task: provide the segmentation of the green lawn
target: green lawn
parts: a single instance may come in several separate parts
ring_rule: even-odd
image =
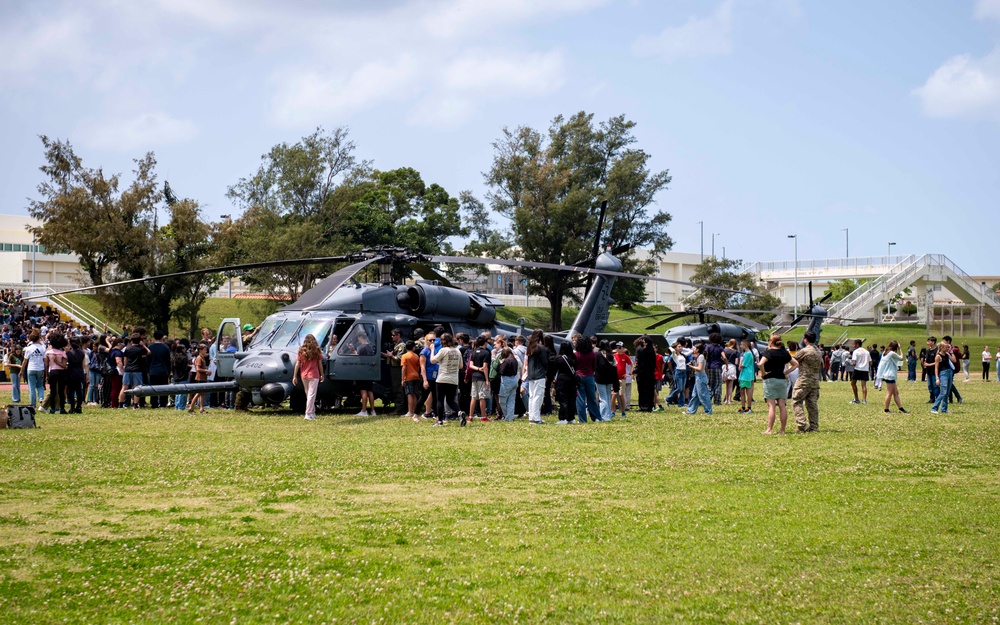
[[[395,418],[322,415],[315,423],[275,410],[243,415],[214,411],[202,417],[173,411],[86,411],[84,416],[40,415],[41,430],[0,432],[0,612],[9,623],[89,622],[278,623],[291,622],[542,622],[991,623],[1000,616],[1000,486],[999,385],[960,384],[966,402],[948,415],[929,415],[923,385],[902,383],[904,402],[915,414],[884,416],[874,392],[869,406],[848,406],[848,384],[823,384],[821,432],[813,435],[762,436],[764,414],[741,415],[724,406],[713,417],[681,415],[675,410],[607,424],[538,427],[519,422],[435,428]]]

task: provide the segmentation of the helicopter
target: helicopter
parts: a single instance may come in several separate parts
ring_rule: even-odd
[[[234,272],[280,266],[328,263],[351,263],[318,282],[295,301],[266,318],[244,344],[240,318],[222,319],[215,338],[217,347],[227,340],[237,351],[218,350],[216,375],[228,380],[195,384],[144,385],[130,389],[126,394],[140,396],[206,393],[242,390],[251,394],[254,405],[278,405],[288,400],[293,411],[304,412],[305,392],[291,382],[299,345],[308,334],[315,336],[323,354],[325,380],[318,388],[318,402],[329,407],[339,398],[351,396],[354,381],[372,381],[376,396],[386,399],[391,396],[389,367],[383,356],[393,329],[398,329],[406,341],[417,327],[427,330],[439,325],[452,334],[465,333],[473,337],[482,333],[529,336],[533,329],[497,320],[496,311],[504,304],[496,298],[455,288],[431,267],[431,263],[492,264],[588,274],[594,279],[568,332],[552,334],[556,346],[578,334],[593,335],[604,329],[609,318],[612,288],[618,277],[690,284],[682,281],[621,272],[622,264],[610,248],[597,257],[572,265],[460,256],[433,256],[390,247],[367,249],[343,256],[272,261],[188,271],[103,284],[100,288],[214,272]],[[353,276],[372,265],[378,267],[379,283],[359,283]],[[393,278],[409,270],[424,278],[412,284],[396,284]],[[700,288],[742,293],[733,289],[696,285]],[[96,287],[84,287],[59,293],[78,292]]]

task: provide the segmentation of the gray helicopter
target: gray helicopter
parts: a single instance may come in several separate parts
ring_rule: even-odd
[[[391,394],[388,364],[382,354],[388,348],[392,329],[399,329],[404,340],[411,338],[416,327],[428,330],[439,325],[452,334],[530,335],[532,329],[498,320],[495,312],[504,304],[491,296],[457,289],[431,267],[431,263],[488,264],[589,274],[595,278],[569,331],[552,335],[557,345],[577,334],[593,335],[602,331],[608,321],[612,289],[618,277],[692,284],[685,282],[621,272],[621,261],[609,251],[574,266],[490,258],[422,255],[397,248],[378,248],[338,257],[298,259],[197,270],[110,283],[101,288],[211,272],[234,272],[278,266],[329,263],[350,263],[319,282],[293,303],[266,318],[246,345],[243,341],[240,318],[222,319],[216,338],[218,346],[226,339],[236,348],[235,354],[219,350],[216,375],[229,380],[209,383],[139,386],[126,393],[141,396],[166,395],[243,390],[251,394],[254,405],[278,405],[289,399],[293,411],[304,412],[305,398],[301,387],[291,384],[298,348],[307,334],[313,334],[324,353],[325,382],[318,388],[318,402],[330,407],[337,398],[352,396],[354,381],[372,381],[375,394],[387,400]],[[366,284],[353,280],[357,273],[372,265],[378,266],[380,283]],[[395,284],[393,277],[412,271],[424,278],[412,284]],[[731,290],[694,284],[699,288]]]

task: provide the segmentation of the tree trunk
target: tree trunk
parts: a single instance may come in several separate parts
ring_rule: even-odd
[[[562,292],[560,288],[545,294],[550,304],[550,319],[549,330],[554,332],[562,330],[562,320],[561,316],[562,310]]]

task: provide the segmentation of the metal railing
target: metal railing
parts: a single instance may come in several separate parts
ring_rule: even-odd
[[[62,295],[51,295],[56,291],[52,288],[48,288],[44,291],[48,296],[49,301],[62,311],[66,313],[79,323],[92,326],[99,331],[103,328],[106,322],[73,302],[69,299]]]
[[[839,269],[863,269],[871,267],[878,267],[895,266],[914,256],[908,255],[904,256],[876,256],[826,259],[798,260],[797,267],[799,271]],[[795,271],[797,262],[792,261],[759,261],[747,265],[741,272],[753,273]]]
[[[923,265],[919,262],[925,257],[916,258],[912,255],[906,255],[902,260],[880,276],[866,282],[850,293],[847,297],[831,306],[828,313],[833,317],[848,317],[868,303],[867,299],[879,300],[869,297],[872,293],[880,294],[889,288],[887,283],[894,277],[900,275],[905,272],[909,274],[910,270]]]

